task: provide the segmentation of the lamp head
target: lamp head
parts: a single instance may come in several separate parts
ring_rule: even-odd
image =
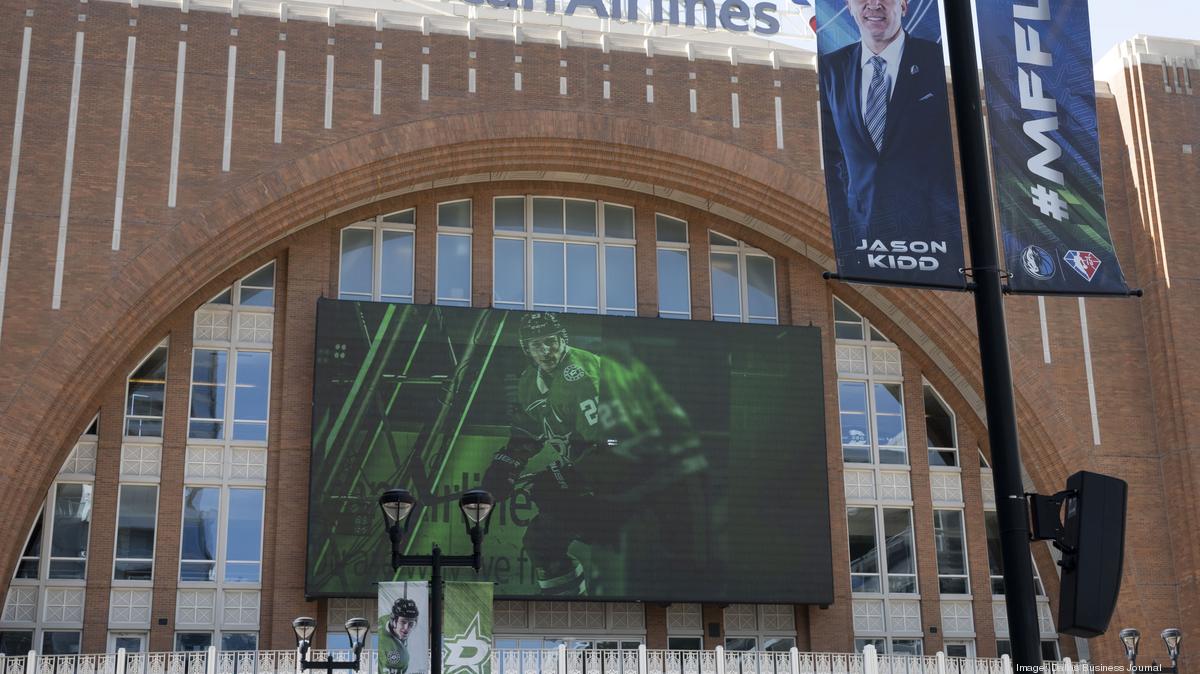
[[[346,621],[345,626],[346,631],[350,639],[351,647],[357,652],[364,646],[365,638],[370,629],[370,624],[368,620],[357,616]]]
[[[388,530],[397,525],[403,525],[414,508],[416,501],[412,494],[407,489],[393,488],[386,491],[379,497],[379,504],[384,516]]]
[[[298,617],[292,621],[293,629],[296,635],[298,644],[309,642],[316,628],[317,623],[315,619],[310,617]]]
[[[459,504],[465,518],[469,531],[486,524],[494,506],[494,500],[491,494],[487,491],[479,489],[465,491],[460,498]]]
[[[1174,663],[1178,658],[1182,637],[1182,633],[1180,629],[1176,628],[1167,628],[1161,633],[1161,637],[1166,645],[1169,657]]]
[[[1140,632],[1134,628],[1125,628],[1120,631],[1119,636],[1124,646],[1127,657],[1131,661],[1135,659],[1138,652],[1138,644],[1140,640]]]

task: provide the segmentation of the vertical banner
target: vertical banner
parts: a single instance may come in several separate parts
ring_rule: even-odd
[[[388,582],[379,584],[378,599],[378,674],[429,674],[429,587],[427,582]]]
[[[443,645],[443,674],[491,674],[491,659],[493,615],[493,582],[446,582],[444,600]]]
[[[976,2],[995,187],[1006,261],[1012,290],[1029,292],[1126,294],[1127,287],[1117,260],[1107,224],[1102,183],[1087,1],[1083,0],[981,0]]]
[[[827,198],[838,271],[842,277],[921,286],[963,287],[963,253],[945,71],[937,0],[815,0],[820,76],[821,130]]]

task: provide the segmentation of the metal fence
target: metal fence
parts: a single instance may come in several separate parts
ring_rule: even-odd
[[[950,658],[939,652],[933,656],[879,656],[870,645],[863,654],[831,653],[803,653],[794,648],[784,652],[726,651],[720,647],[711,651],[653,650],[643,647],[633,650],[568,649],[563,645],[555,649],[535,650],[493,649],[491,656],[491,674],[1013,674],[1010,658]],[[298,654],[293,650],[257,651],[219,651],[212,647],[204,651],[188,652],[125,653],[124,648],[115,653],[44,656],[32,652],[21,656],[0,656],[0,674],[300,674]],[[1090,674],[1087,662],[1074,663],[1066,659],[1045,664],[1045,674]],[[359,671],[365,674],[377,671],[377,651],[364,650]],[[351,652],[312,650],[309,660],[324,660],[328,655],[337,660],[352,660]]]

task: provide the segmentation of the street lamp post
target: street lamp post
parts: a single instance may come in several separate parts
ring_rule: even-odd
[[[384,491],[379,500],[391,544],[391,560],[393,572],[404,566],[422,566],[431,568],[430,629],[431,674],[442,674],[442,608],[444,587],[441,570],[443,566],[472,568],[477,572],[481,569],[482,557],[482,541],[489,528],[489,519],[494,503],[492,495],[485,490],[470,490],[463,493],[459,502],[464,522],[472,542],[473,550],[471,555],[443,555],[439,546],[434,542],[430,555],[406,555],[403,550],[403,543],[410,521],[409,517],[416,504],[416,500],[408,490],[396,488]]]
[[[291,623],[297,638],[297,644],[300,655],[300,666],[302,670],[317,669],[324,669],[328,674],[332,674],[334,669],[358,670],[360,666],[361,652],[364,646],[366,635],[371,627],[369,621],[363,618],[351,618],[345,624],[345,628],[350,640],[354,655],[354,661],[335,661],[328,653],[325,660],[312,661],[307,658],[311,645],[311,638],[316,629],[316,620],[310,617],[298,617]]]
[[[1146,672],[1169,674],[1178,674],[1178,660],[1180,653],[1182,637],[1182,632],[1177,628],[1166,628],[1160,635],[1166,647],[1171,663],[1170,667],[1159,666],[1155,661],[1149,666],[1141,667],[1140,671]],[[1125,628],[1120,631],[1119,636],[1123,644],[1130,667],[1130,673],[1139,671],[1136,662],[1140,639],[1140,632],[1133,628]]]

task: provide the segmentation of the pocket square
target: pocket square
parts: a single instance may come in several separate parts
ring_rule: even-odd
[[[934,97],[934,93],[930,92],[928,93],[927,93],[919,99],[919,102],[925,101],[930,99]]]

